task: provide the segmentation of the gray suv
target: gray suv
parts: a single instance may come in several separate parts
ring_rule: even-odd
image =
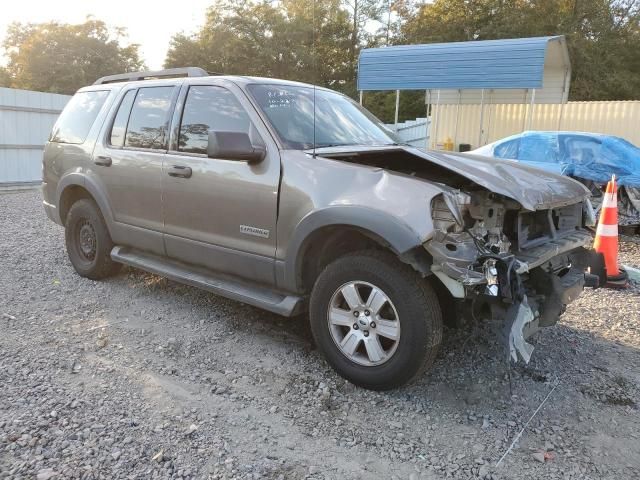
[[[597,277],[586,273],[590,235],[582,226],[593,220],[587,190],[576,181],[509,161],[464,154],[426,151],[400,144],[394,134],[354,101],[331,90],[288,81],[237,76],[211,76],[199,68],[189,68],[108,76],[77,92],[56,122],[44,151],[43,182],[44,206],[49,218],[65,227],[66,248],[73,267],[82,276],[96,280],[115,274],[122,263],[286,316],[308,313],[316,344],[339,374],[358,385],[374,389],[395,388],[419,376],[434,361],[443,335],[443,321],[455,323],[461,318],[478,318],[488,312],[508,323],[505,347],[512,358],[528,361],[533,347],[525,340],[542,326],[550,326],[585,286],[597,286]]]

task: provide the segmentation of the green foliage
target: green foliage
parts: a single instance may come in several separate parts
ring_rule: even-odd
[[[393,123],[395,119],[395,107],[396,95],[395,91],[381,91],[379,92],[365,92],[363,96],[363,105],[376,116],[385,123]],[[400,91],[399,116],[398,121],[400,122],[426,116],[425,91]]]
[[[5,68],[0,67],[0,87],[9,87],[11,83],[11,79],[9,75],[9,74]]]
[[[37,24],[28,24],[14,23],[9,26],[3,45],[9,59],[4,76],[0,73],[0,82],[4,82],[15,88],[57,93],[72,94],[79,88],[92,83],[99,77],[109,74],[140,70],[143,64],[138,54],[138,45],[133,44],[122,47],[121,42],[125,35],[124,29],[109,29],[104,22],[89,18],[84,23],[75,25],[52,22]]]
[[[386,2],[381,0],[315,0],[284,0],[277,2],[266,0],[247,1],[239,0],[223,0],[208,9],[205,25],[193,36],[179,34],[173,37],[166,59],[165,68],[192,65],[199,66],[213,72],[273,77],[307,82],[329,87],[355,96],[356,65],[359,52],[363,45],[375,45],[380,35],[370,32],[366,27],[380,17]]]
[[[313,2],[302,0],[284,0],[280,3],[232,1],[226,0],[209,8],[205,24],[201,30],[193,36],[177,35],[173,38],[166,58],[165,67],[196,65],[213,72],[282,78],[316,83],[339,88],[354,79],[348,63],[349,33],[349,24],[346,12],[339,8],[339,0],[318,1],[313,12]]]

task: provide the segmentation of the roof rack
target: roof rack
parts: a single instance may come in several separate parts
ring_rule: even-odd
[[[93,85],[99,85],[111,83],[121,82],[142,80],[164,78],[193,77],[200,77],[209,76],[209,73],[198,67],[186,67],[182,68],[175,68],[153,71],[142,71],[111,75],[102,77],[95,81]]]

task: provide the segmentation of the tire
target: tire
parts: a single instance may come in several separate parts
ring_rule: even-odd
[[[422,375],[434,363],[442,338],[442,315],[438,299],[430,283],[422,278],[409,266],[402,263],[390,253],[378,251],[363,251],[339,258],[327,266],[318,277],[313,288],[310,301],[310,320],[312,333],[316,343],[331,366],[343,377],[356,385],[373,390],[385,390],[395,388],[410,382]],[[347,324],[351,321],[358,322],[358,329]],[[356,309],[350,305],[360,302]],[[352,296],[354,290],[358,293],[357,297]]]
[[[121,265],[111,260],[110,253],[114,246],[102,215],[98,207],[92,199],[80,199],[72,205],[67,215],[65,223],[65,240],[68,256],[74,268],[79,275],[95,280],[102,279],[115,274],[119,270]]]

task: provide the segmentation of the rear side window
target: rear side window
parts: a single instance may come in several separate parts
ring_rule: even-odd
[[[515,139],[503,143],[495,147],[494,152],[494,156],[498,158],[513,159],[518,159],[518,152],[520,143],[520,139]]]
[[[49,141],[61,143],[80,144],[85,141],[92,126],[109,93],[110,92],[109,91],[89,91],[76,93],[66,106],[57,121],[53,129]]]
[[[171,102],[174,87],[147,87],[139,89],[134,101],[126,130],[124,146],[127,147],[157,149],[166,149],[166,142]]]
[[[207,154],[208,134],[209,130],[218,130],[242,132],[249,132],[250,122],[248,115],[240,103],[231,92],[221,87],[213,86],[191,86],[187,96],[181,121],[178,145],[178,151],[194,153]]]
[[[124,144],[125,135],[128,121],[134,99],[136,95],[136,89],[127,92],[121,102],[114,120],[110,137],[110,144],[117,147],[122,147]]]
[[[568,160],[572,163],[580,165],[587,165],[602,157],[602,142],[598,139],[581,136],[563,136],[564,144],[564,151]]]

